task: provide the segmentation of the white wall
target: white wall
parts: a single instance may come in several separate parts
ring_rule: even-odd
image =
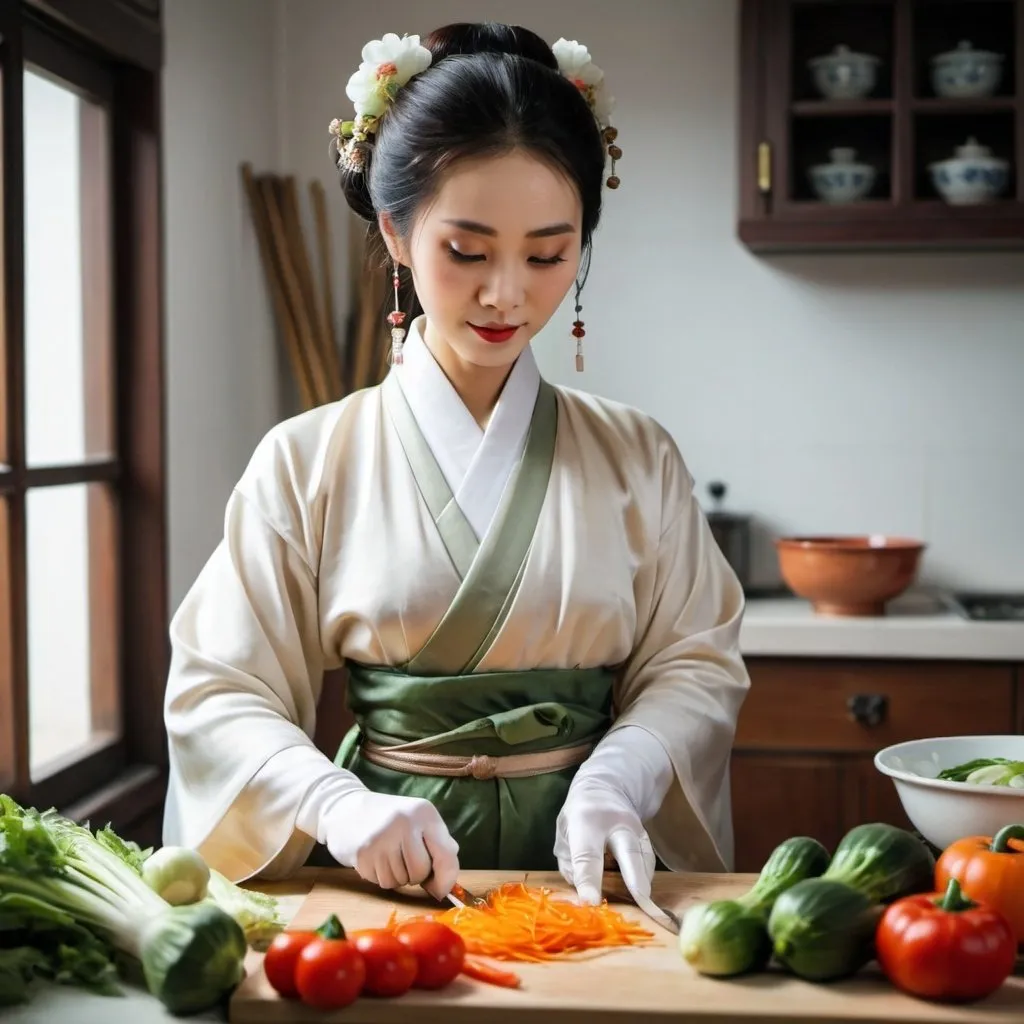
[[[569,308],[536,344],[538,359],[549,378],[635,404],[655,415],[673,432],[701,485],[718,476],[728,482],[735,505],[755,513],[772,531],[894,531],[926,538],[925,577],[962,586],[1024,588],[1024,254],[842,255],[757,259],[736,242],[737,0],[640,0],[628,5],[579,0],[394,0],[377,5],[336,0],[283,0],[285,35],[283,150],[286,164],[303,178],[322,177],[339,226],[345,210],[326,153],[328,122],[351,113],[344,89],[364,42],[387,31],[423,33],[448,21],[492,18],[525,24],[553,42],[560,34],[587,43],[616,96],[623,185],[608,197],[583,304],[587,326],[585,375],[574,373]],[[775,565],[766,545],[759,560],[763,580]],[[674,332],[662,326],[668,313],[680,323]]]
[[[271,0],[173,0],[165,5],[167,48],[164,88],[167,261],[167,338],[170,597],[173,612],[221,535],[225,501],[261,435],[287,411],[281,395],[287,393],[255,239],[239,175],[239,164],[249,160],[257,172],[276,169],[278,154],[276,88],[277,5]]]

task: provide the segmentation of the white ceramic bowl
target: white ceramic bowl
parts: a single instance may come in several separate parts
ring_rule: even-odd
[[[892,779],[906,814],[916,829],[932,844],[942,850],[958,839],[974,835],[993,836],[1007,824],[1024,824],[1024,790],[998,786],[984,786],[936,779],[940,771],[978,758],[997,757],[1024,760],[1024,735],[981,735],[940,737],[905,742],[887,747],[875,754],[874,765],[880,772]]]

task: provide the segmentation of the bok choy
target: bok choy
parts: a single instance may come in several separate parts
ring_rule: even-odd
[[[87,985],[103,991],[112,988],[117,952],[139,963],[148,989],[173,1013],[194,1013],[218,1004],[242,979],[246,942],[241,928],[232,916],[210,901],[172,907],[146,885],[141,876],[142,854],[107,829],[97,834],[51,810],[44,812],[24,808],[8,796],[0,794],[0,996],[10,1001],[25,997],[35,977]]]
[[[185,847],[172,846],[142,850],[139,846],[116,835],[108,826],[96,834],[96,838],[113,852],[144,880],[148,886],[169,903],[177,905],[207,900],[214,903],[236,920],[242,929],[247,942],[255,951],[265,951],[274,937],[284,929],[285,923],[280,916],[278,902],[274,897],[256,890],[244,889],[214,869],[208,867],[197,852]]]

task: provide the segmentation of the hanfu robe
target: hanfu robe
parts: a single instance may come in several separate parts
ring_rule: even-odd
[[[693,480],[672,437],[652,418],[627,406],[543,381],[528,347],[516,361],[485,430],[477,425],[423,342],[421,318],[411,325],[403,365],[393,367],[384,383],[282,422],[263,438],[227,503],[223,538],[172,619],[172,663],[165,703],[171,765],[163,841],[197,848],[211,865],[232,879],[285,876],[306,861],[315,840],[296,826],[297,808],[309,792],[344,768],[375,791],[426,797],[436,805],[458,844],[462,868],[553,869],[555,820],[581,759],[610,729],[643,728],[664,747],[675,776],[658,813],[645,824],[659,859],[670,870],[728,870],[734,857],[728,766],[737,717],[750,683],[737,645],[744,598],[738,580],[715,543],[693,490]],[[457,760],[569,755],[569,766],[524,777],[418,774],[376,764],[367,752],[391,749]],[[357,723],[333,758],[317,750],[312,740],[323,671],[343,665],[350,669],[349,702]]]

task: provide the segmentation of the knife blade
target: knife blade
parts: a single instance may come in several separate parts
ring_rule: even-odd
[[[486,906],[486,900],[475,895],[461,884],[456,882],[449,893],[447,893],[442,901],[446,900],[456,907],[462,909],[468,906]],[[421,885],[425,888],[433,876],[432,872]]]
[[[673,934],[678,935],[681,928],[681,918],[671,911],[658,905],[648,898],[641,895],[634,898],[639,909],[659,925]]]
[[[447,898],[456,905],[469,906],[487,906],[487,900],[475,895],[459,883],[455,883]]]

